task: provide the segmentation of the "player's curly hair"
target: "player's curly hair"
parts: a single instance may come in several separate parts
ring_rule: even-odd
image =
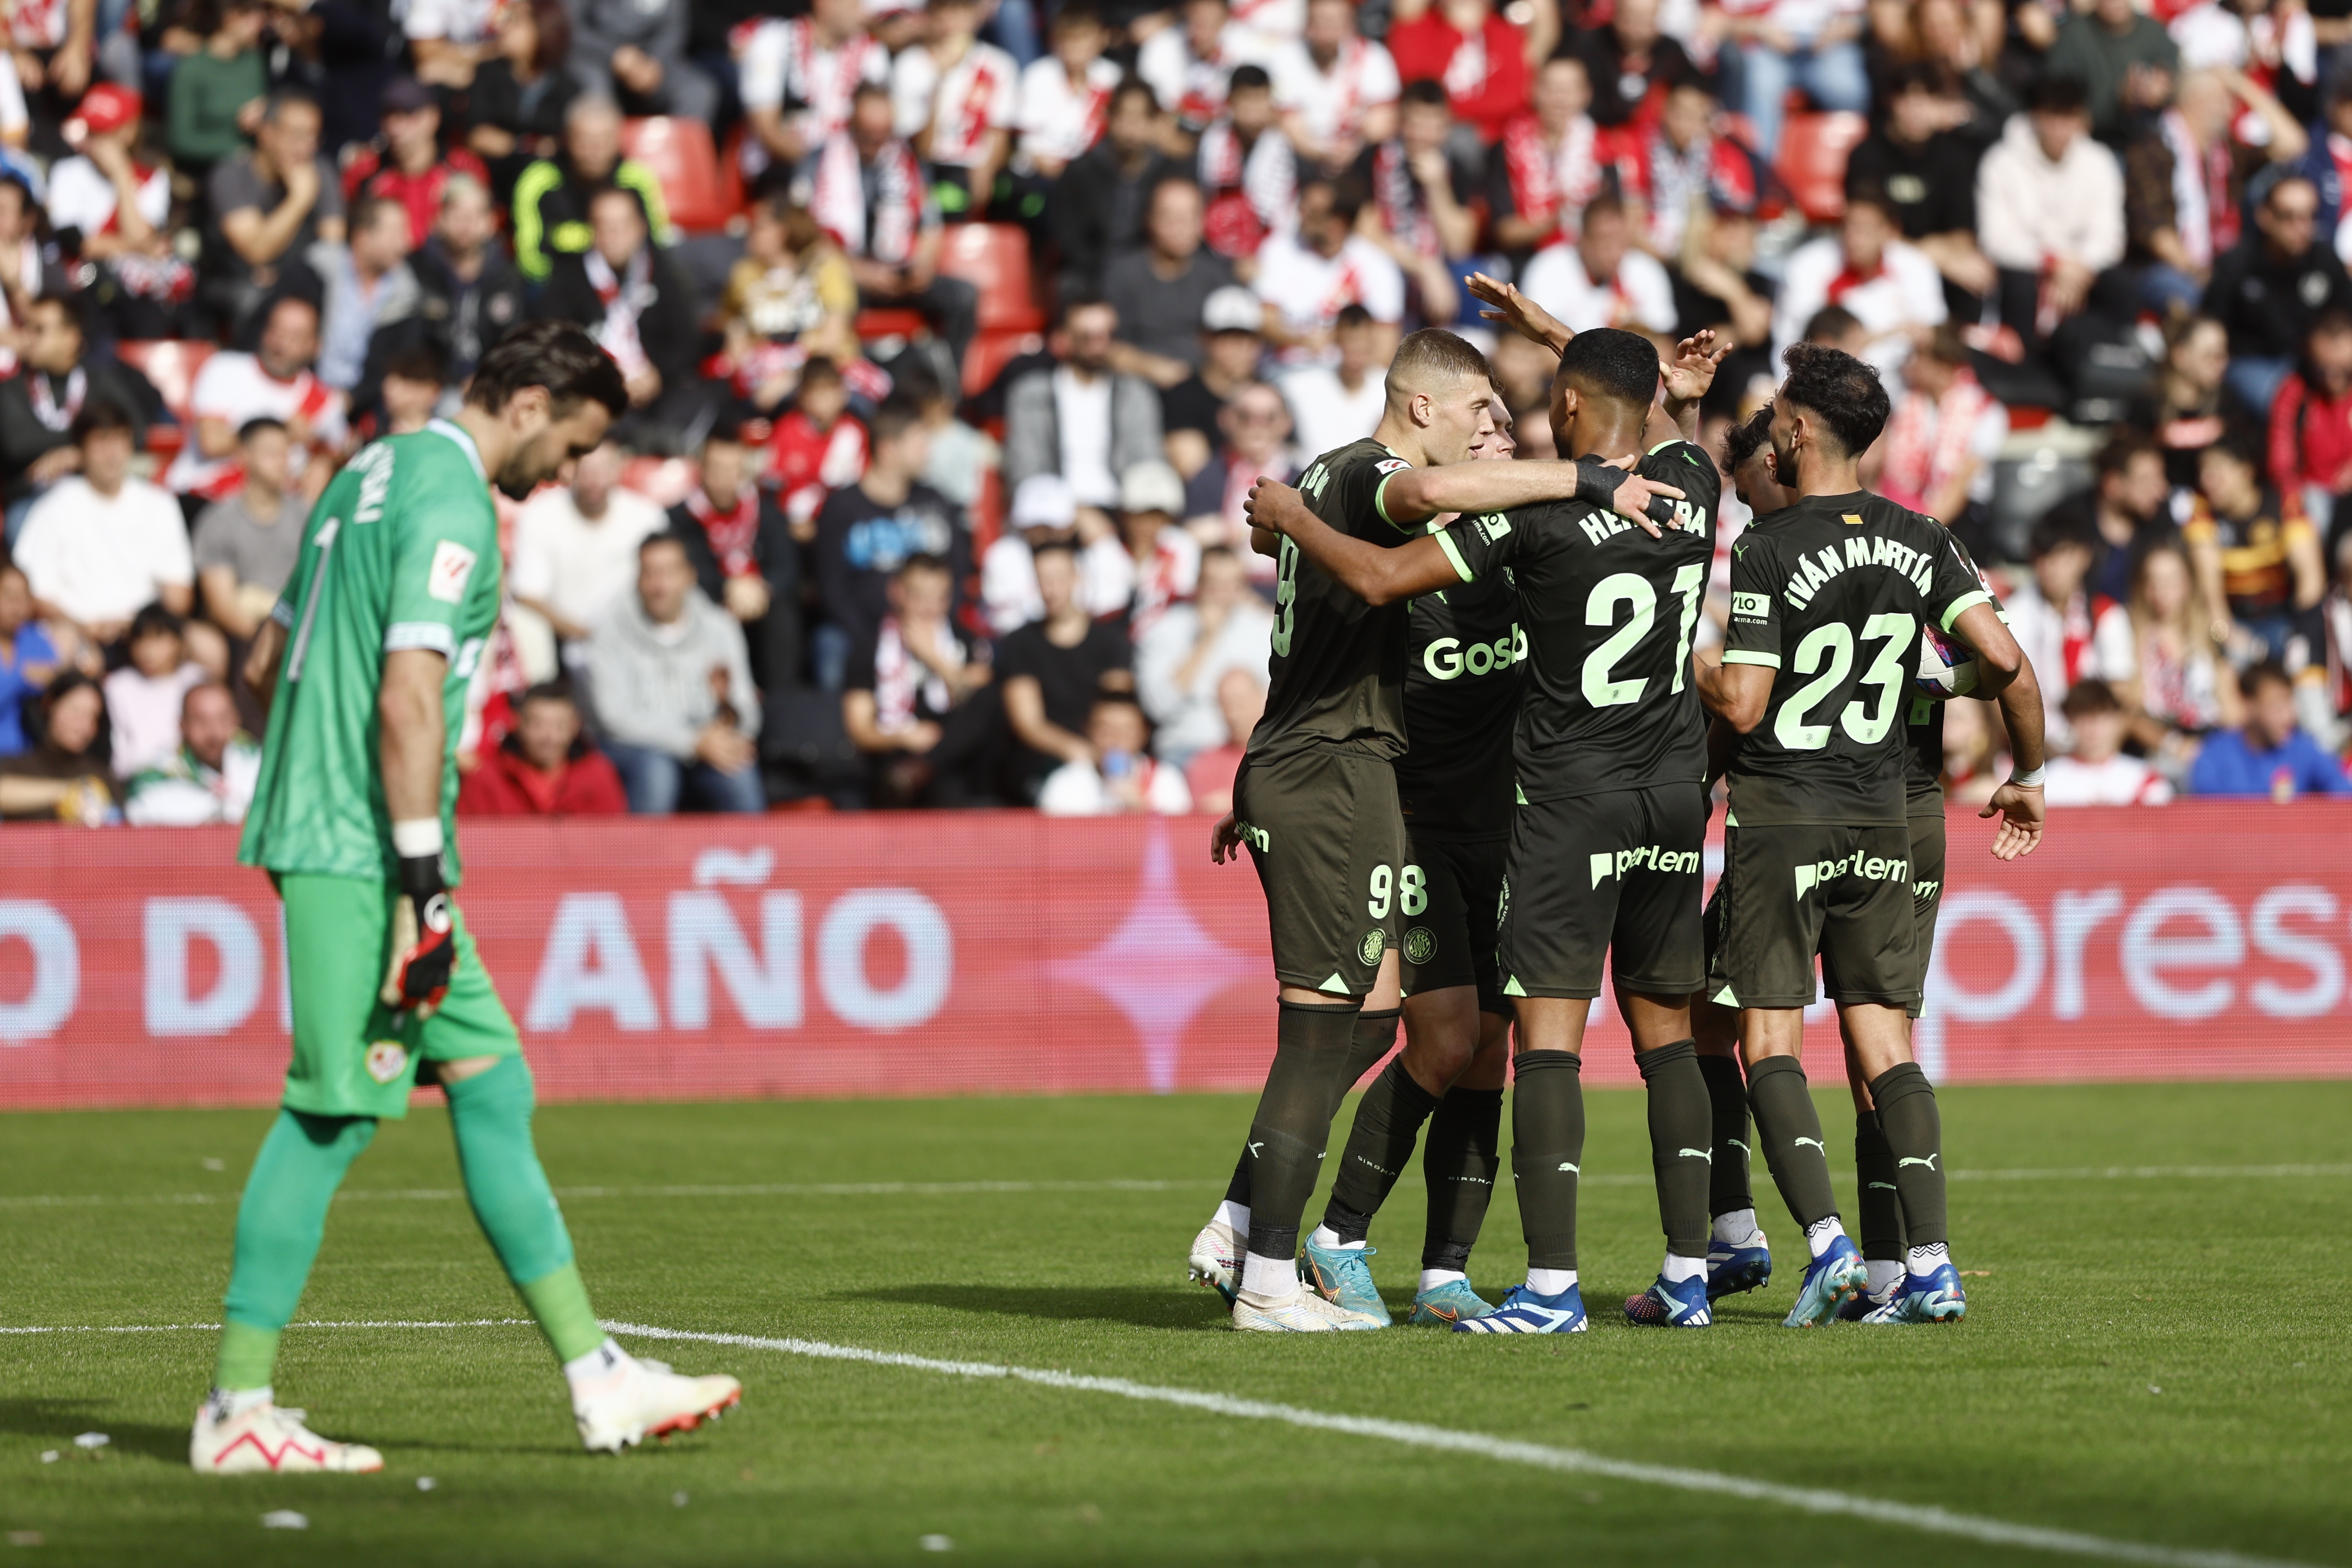
[[[1578,332],[1564,348],[1559,371],[1582,392],[1640,406],[1647,406],[1655,395],[1660,375],[1658,353],[1651,340],[1628,330],[1602,328]]]
[[[1769,444],[1773,405],[1768,401],[1746,420],[1730,427],[1724,436],[1724,454],[1727,472],[1735,473],[1760,449]]]
[[[467,388],[466,402],[493,413],[501,412],[518,391],[533,386],[545,388],[560,415],[567,414],[583,401],[601,402],[616,420],[626,414],[630,403],[625,379],[616,362],[582,327],[568,321],[543,320],[528,323],[513,329],[482,357]]]
[[[1791,344],[1782,354],[1788,371],[1778,397],[1818,417],[1832,439],[1842,447],[1841,456],[1859,456],[1875,441],[1890,414],[1890,400],[1874,368],[1844,351],[1811,342]]]

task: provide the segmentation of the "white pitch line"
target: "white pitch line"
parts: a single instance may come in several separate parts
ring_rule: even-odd
[[[679,1330],[605,1320],[607,1333],[650,1340],[712,1344],[972,1378],[1003,1379],[1072,1392],[1103,1394],[1139,1402],[1173,1406],[1232,1418],[1267,1421],[1571,1473],[1775,1504],[1818,1515],[1843,1516],[1992,1545],[2171,1568],[2311,1568],[2305,1564],[2227,1552],[2168,1547],[2035,1526],[1820,1489],[1794,1487],[1720,1472],[1624,1460],[1580,1450],[1412,1422],[1340,1415],[1214,1393],[1039,1368],[947,1360],[802,1339]],[[446,1329],[526,1324],[531,1320],[505,1318],[447,1322],[405,1321],[297,1322],[290,1329]],[[218,1330],[218,1323],[0,1327],[0,1334],[173,1333]]]
[[[1106,1192],[1180,1192],[1216,1186],[1223,1179],[1108,1179],[996,1181],[562,1186],[553,1189],[562,1198],[950,1196]],[[2334,1178],[2352,1176],[2352,1163],[2227,1166],[2150,1166],[2055,1168],[1957,1169],[1948,1173],[1948,1181],[2037,1182],[2108,1180]],[[237,1193],[216,1194],[0,1196],[0,1209],[130,1206],[194,1206],[234,1205]],[[347,1188],[337,1194],[336,1202],[456,1201],[465,1197],[461,1188],[380,1189]],[[1596,1173],[1581,1177],[1583,1186],[1650,1186],[1654,1179],[1646,1173]]]

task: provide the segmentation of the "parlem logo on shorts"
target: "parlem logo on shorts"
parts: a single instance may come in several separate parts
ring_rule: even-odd
[[[1906,861],[1872,856],[1866,857],[1857,852],[1836,861],[1824,860],[1794,867],[1796,896],[1801,899],[1814,887],[1849,874],[1859,875],[1865,880],[1899,882],[1909,881],[1911,868]]]
[[[404,1047],[394,1040],[378,1040],[369,1047],[363,1059],[367,1072],[380,1084],[389,1085],[403,1075],[408,1064],[408,1053]]]
[[[1668,874],[1695,874],[1700,870],[1701,859],[1699,852],[1669,852],[1655,844],[1634,849],[1591,853],[1589,860],[1591,888],[1613,875],[1622,880],[1629,870],[1643,867]]]
[[[1366,932],[1360,942],[1359,952],[1360,962],[1367,967],[1378,965],[1386,948],[1386,936],[1382,930],[1376,928]]]
[[[1407,961],[1416,965],[1425,963],[1433,952],[1435,944],[1433,934],[1428,928],[1416,926],[1407,932],[1402,947],[1403,956]]]

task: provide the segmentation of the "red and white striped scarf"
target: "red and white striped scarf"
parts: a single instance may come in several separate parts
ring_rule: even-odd
[[[639,329],[640,314],[656,301],[657,291],[651,283],[650,248],[643,246],[628,259],[625,275],[616,273],[599,250],[591,247],[583,256],[586,277],[604,308],[605,316],[594,333],[597,341],[614,360],[625,374],[635,374],[650,363]]]
[[[879,190],[878,212],[867,214],[862,166],[855,141],[845,132],[827,141],[819,155],[810,208],[820,226],[850,254],[890,265],[902,265],[911,256],[923,214],[924,191],[919,165],[904,141],[894,139],[884,146],[877,159]]]
[[[1503,136],[1507,169],[1515,206],[1520,217],[1538,221],[1558,214],[1562,232],[1572,235],[1582,208],[1599,190],[1601,171],[1595,156],[1595,127],[1589,116],[1579,115],[1570,122],[1557,152],[1547,143],[1540,121],[1531,114],[1511,121]]]
[[[721,513],[704,491],[698,487],[687,499],[686,506],[704,531],[724,575],[730,578],[755,575],[759,572],[754,552],[760,517],[760,497],[756,486],[746,486],[731,509]]]
[[[1442,240],[1414,178],[1402,141],[1392,140],[1375,148],[1372,160],[1371,193],[1382,223],[1395,238],[1423,256],[1440,257],[1443,254]]]
[[[1976,426],[1993,400],[1968,369],[1962,368],[1943,397],[1933,400],[1916,394],[1906,397],[1886,425],[1885,458],[1878,481],[1881,493],[1899,505],[1916,510],[1923,509],[1930,495],[1964,465]]]
[[[2159,131],[2174,159],[2172,187],[2175,207],[2175,229],[2187,253],[2199,268],[2210,267],[2214,258],[2235,246],[2241,235],[2238,207],[2230,199],[2231,154],[2226,138],[2210,149],[2200,150],[2183,115],[2176,110],[2163,113]]]

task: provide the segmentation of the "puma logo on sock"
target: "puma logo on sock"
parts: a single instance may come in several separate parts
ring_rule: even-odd
[[[1897,1160],[1898,1167],[1916,1166],[1927,1168],[1932,1172],[1936,1170],[1937,1155],[1932,1154],[1923,1158],[1917,1157],[1904,1157]]]

